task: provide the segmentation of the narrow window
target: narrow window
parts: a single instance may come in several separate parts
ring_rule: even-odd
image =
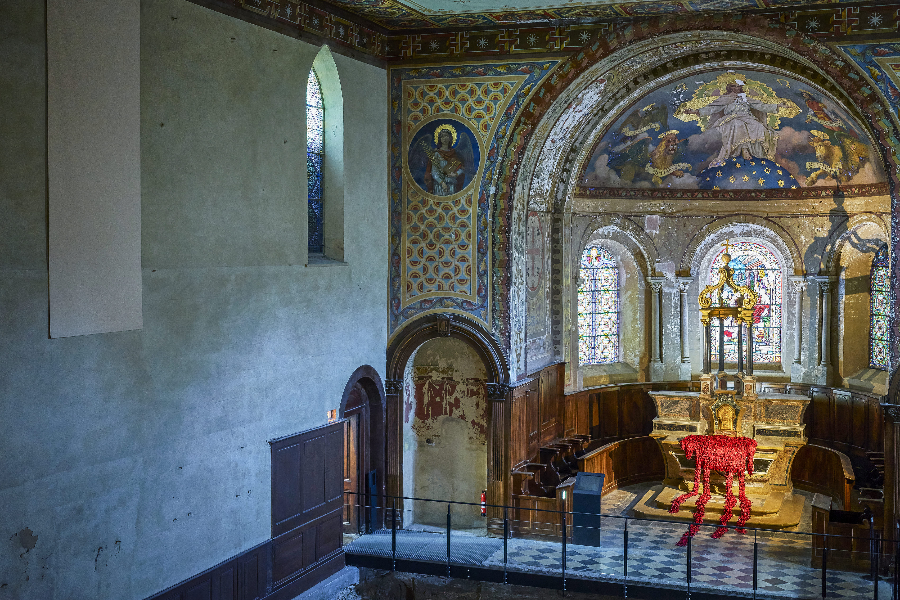
[[[581,258],[578,297],[579,355],[580,364],[597,364],[614,363],[619,361],[619,268],[613,256],[607,249],[600,246],[592,246],[585,249]]]
[[[324,155],[324,107],[319,79],[313,68],[308,75],[307,90],[307,166],[308,188],[308,253],[322,253],[324,240],[323,233],[323,183],[322,178]]]
[[[753,359],[755,364],[781,364],[782,292],[782,273],[779,261],[767,247],[757,242],[749,241],[738,241],[729,245],[731,258],[729,265],[734,269],[733,279],[739,285],[751,287],[758,295],[758,300],[754,313],[753,336]],[[725,362],[737,363],[737,327],[730,317],[724,324],[724,344]],[[707,275],[707,284],[718,282],[718,270],[721,266],[721,255],[727,251],[723,247],[714,257]],[[711,338],[711,351],[713,362],[718,361],[718,320],[714,320]],[[731,306],[736,300],[736,294],[726,286],[722,299]]]
[[[890,288],[890,263],[886,244],[877,251],[872,264],[870,278],[870,367],[874,369],[887,370],[888,366],[888,339]]]

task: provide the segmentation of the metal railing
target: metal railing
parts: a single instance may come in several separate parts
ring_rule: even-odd
[[[897,582],[900,575],[900,543],[873,535],[864,537],[746,527],[742,535],[733,524],[719,540],[709,536],[720,524],[702,524],[699,531],[683,548],[676,545],[688,528],[689,522],[516,506],[493,505],[410,497],[381,496],[376,498],[345,492],[345,515],[356,513],[355,523],[345,523],[345,550],[348,564],[563,589],[595,591],[602,582],[606,594],[627,596],[629,586],[683,590],[686,598],[699,591],[750,597],[865,598],[900,600]],[[497,516],[491,519],[480,516],[483,506]],[[580,521],[599,519],[601,526],[585,526]],[[868,573],[858,571],[868,563]]]

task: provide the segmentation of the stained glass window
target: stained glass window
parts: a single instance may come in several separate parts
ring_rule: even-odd
[[[580,267],[580,282],[578,290],[578,310],[579,356],[581,364],[615,363],[619,361],[619,272],[617,263],[611,253],[601,246],[590,246],[583,251]]]
[[[886,244],[877,251],[872,264],[870,280],[870,367],[874,369],[888,370],[888,344],[890,289],[890,263]]]
[[[755,241],[737,241],[729,245],[730,265],[734,270],[733,280],[739,285],[748,286],[758,294],[759,298],[754,314],[753,335],[754,348],[753,357],[754,364],[781,364],[781,341],[783,284],[781,266],[775,255],[765,246]],[[724,350],[726,363],[737,363],[737,327],[733,319],[725,319],[724,324]],[[718,272],[726,249],[722,246],[716,254],[707,275],[707,284],[718,282]],[[711,352],[714,364],[719,360],[719,320],[713,320],[711,324]],[[735,305],[737,293],[727,287],[721,296],[728,305]]]
[[[320,83],[316,71],[311,69],[308,77],[307,88],[307,166],[308,188],[308,251],[312,253],[323,253],[323,230],[322,177],[324,154],[324,107]]]

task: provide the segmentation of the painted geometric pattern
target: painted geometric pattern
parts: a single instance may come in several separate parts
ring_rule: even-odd
[[[427,197],[416,192],[411,184],[408,190],[408,202],[405,217],[405,247],[406,263],[404,304],[416,298],[433,294],[472,297],[473,265],[473,244],[474,192],[450,199]]]
[[[389,326],[392,333],[411,318],[428,311],[449,310],[464,313],[487,325],[490,312],[490,273],[488,260],[491,234],[489,223],[493,193],[492,188],[501,147],[505,145],[513,121],[531,92],[550,72],[556,61],[494,64],[456,65],[439,67],[394,69],[390,71],[391,98],[390,157],[391,220],[390,225],[390,295]],[[407,149],[408,115],[419,112],[428,105],[431,117],[435,106],[442,113],[466,120],[480,136],[484,135],[482,121],[491,123],[481,151],[481,169],[471,195],[467,194],[471,214],[467,225],[457,222],[457,228],[470,227],[469,252],[471,269],[469,273],[460,272],[453,291],[439,292],[423,283],[421,296],[410,297],[405,277],[413,272],[406,264],[408,252],[407,208],[415,199],[409,194],[413,184],[404,180],[404,169]],[[435,102],[425,102],[428,83],[422,80],[432,80],[446,95],[444,102],[456,94],[448,111],[442,110],[440,92],[434,91]],[[411,102],[407,104],[407,84],[415,80],[414,86],[422,88],[421,106],[413,110]],[[440,257],[437,248],[429,249],[422,240],[423,256],[433,261]],[[459,254],[460,250],[450,238],[444,238],[444,257],[452,249]],[[490,99],[493,93],[503,93],[505,84],[512,87],[502,100]],[[478,88],[478,98],[474,98],[474,88],[460,89],[457,84]],[[418,100],[417,88],[409,99]],[[483,107],[476,106],[476,101],[486,100]],[[435,270],[429,265],[429,276],[434,276]],[[471,105],[472,119],[465,114]],[[418,254],[417,247],[411,255],[415,258]],[[424,267],[416,271],[424,276]],[[475,113],[484,110],[484,117]],[[443,277],[447,272],[438,270]]]
[[[888,370],[889,354],[890,291],[890,263],[887,245],[883,245],[876,255],[872,264],[870,284],[870,368]]]
[[[584,364],[614,363],[618,361],[619,335],[619,272],[615,260],[608,250],[599,246],[591,246],[583,252],[580,270],[580,281],[578,295],[579,363]]]
[[[758,294],[759,298],[754,313],[753,335],[754,351],[753,359],[755,364],[781,363],[782,293],[782,274],[779,262],[771,251],[760,243],[749,241],[737,241],[729,245],[731,257],[730,265],[734,270],[733,280],[740,286],[748,286]],[[717,319],[711,322],[711,348],[714,362],[719,360],[719,328],[723,326],[725,361],[731,363],[736,363],[738,359],[737,347],[738,333],[737,325],[730,317],[721,325]],[[727,251],[723,247],[715,256],[707,276],[707,284],[718,282],[718,270],[721,266],[721,256]],[[722,296],[724,303],[734,305],[736,293],[726,286]]]
[[[405,90],[407,111],[407,130],[411,131],[417,124],[427,117],[443,113],[464,117],[472,123],[473,129],[479,133],[483,142],[487,142],[495,117],[501,113],[508,100],[510,94],[523,78],[511,81],[493,81],[481,84],[477,79],[448,85],[432,84],[407,86]]]

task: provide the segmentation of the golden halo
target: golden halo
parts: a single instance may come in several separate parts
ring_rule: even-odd
[[[439,126],[435,129],[434,136],[434,142],[435,146],[439,146],[439,136],[440,132],[446,130],[450,132],[452,137],[452,142],[451,146],[455,146],[457,142],[457,132],[455,128],[451,125],[446,123]]]
[[[674,130],[670,130],[663,133],[658,136],[658,139],[661,139],[671,134],[673,134],[677,136],[679,132],[680,131],[672,129]]]

